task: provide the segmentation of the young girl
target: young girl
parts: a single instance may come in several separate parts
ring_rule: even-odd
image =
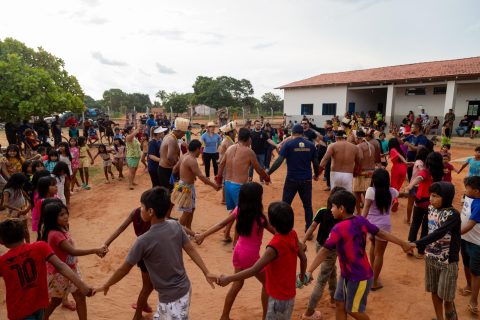
[[[384,169],[376,169],[372,176],[372,186],[367,189],[365,196],[365,202],[362,214],[369,222],[375,225],[380,229],[391,233],[391,223],[390,214],[393,200],[397,198],[400,193],[394,188],[390,187],[390,177],[388,171]],[[374,291],[381,289],[383,286],[378,281],[379,276],[383,265],[383,258],[388,242],[377,237],[370,237],[372,244],[370,248],[370,262],[373,267],[374,276],[371,290]]]
[[[61,200],[64,205],[68,206],[70,197],[67,182],[69,171],[68,165],[60,160],[55,167],[52,172],[52,177],[56,178],[57,193],[56,197]]]
[[[33,161],[29,160],[26,160],[22,165],[22,172],[25,176],[26,177],[26,181],[24,185],[23,189],[27,194],[30,198],[32,190],[32,183],[33,171],[32,167]]]
[[[92,254],[103,255],[105,250],[102,248],[84,250],[75,248],[75,245],[69,234],[69,213],[67,207],[59,202],[55,203],[51,203],[43,207],[42,214],[44,221],[40,239],[49,244],[55,254],[75,272],[80,277],[76,257]],[[45,320],[48,320],[50,316],[54,311],[62,302],[63,297],[69,293],[72,293],[76,303],[77,312],[79,320],[87,320],[87,308],[85,296],[74,286],[72,282],[59,273],[50,263],[47,266],[50,302],[45,312]]]
[[[428,207],[430,204],[430,197],[429,188],[433,182],[441,181],[443,177],[443,162],[441,154],[437,152],[432,152],[427,157],[424,168],[420,171],[415,179],[412,179],[406,190],[408,192],[416,185],[418,185],[418,189],[416,195],[414,204],[413,215],[408,237],[408,241],[412,242],[416,241],[419,230],[421,226],[421,238],[425,237],[428,232]],[[418,248],[417,258],[423,258],[424,248]]]
[[[20,150],[18,146],[14,144],[12,144],[7,147],[5,156],[7,160],[7,169],[10,175],[22,171],[22,165],[25,160],[24,159],[20,154]]]
[[[390,139],[388,144],[389,154],[390,158],[392,162],[391,177],[391,186],[399,192],[406,178],[407,170],[407,166],[412,165],[412,164],[406,161],[404,153],[400,146],[399,140],[395,137]]]
[[[47,159],[44,163],[45,168],[51,173],[58,162],[59,160],[59,153],[55,150],[53,149],[49,151],[48,156],[48,161]]]
[[[255,182],[244,183],[240,188],[238,206],[234,209],[229,217],[201,234],[196,235],[195,240],[200,245],[206,237],[222,229],[227,225],[237,220],[236,229],[238,235],[238,239],[234,245],[233,259],[234,272],[236,273],[249,268],[255,264],[260,257],[260,248],[262,243],[263,231],[265,228],[273,234],[275,231],[269,224],[263,212],[262,195],[263,197],[263,189],[261,185]],[[221,319],[229,319],[229,315],[234,302],[237,295],[243,286],[244,280],[240,280],[233,283],[226,297],[222,314]],[[263,318],[265,318],[268,298],[265,291],[265,274],[262,272],[255,276],[262,284],[262,296]]]
[[[112,171],[112,162],[110,154],[114,152],[112,150],[108,150],[106,146],[104,144],[100,144],[98,147],[98,151],[96,155],[94,157],[92,161],[93,161],[99,156],[101,157],[103,161],[103,165],[104,173],[106,179],[106,183],[110,183],[108,174],[110,174],[113,181],[114,179],[114,175]]]
[[[58,191],[56,183],[56,179],[52,177],[49,172],[45,170],[43,171],[37,172],[35,179],[38,177],[38,182],[36,182],[36,189],[37,195],[34,194],[34,208],[32,211],[32,231],[37,231],[38,237],[37,241],[40,237],[40,227],[42,224],[43,218],[41,209],[43,201],[48,198],[52,198],[56,197]],[[47,174],[45,177],[45,172]]]
[[[120,138],[115,138],[113,144],[114,142],[114,151],[115,151],[113,163],[118,171],[119,173],[119,178],[120,180],[124,178],[123,173],[123,168],[125,160],[125,142]]]
[[[88,147],[86,145],[86,141],[85,137],[79,137],[78,141],[79,149],[79,155],[80,165],[79,169],[80,173],[80,177],[82,182],[82,188],[86,190],[90,190],[89,181],[89,169],[90,164],[93,164],[93,158]]]
[[[71,165],[72,171],[70,187],[71,194],[74,190],[76,184],[79,188],[81,186],[80,185],[76,177],[77,172],[80,166],[79,150],[78,143],[76,138],[70,138],[69,143],[69,148],[71,156]]]
[[[425,270],[425,287],[426,291],[431,293],[435,312],[437,319],[456,320],[457,318],[454,302],[458,275],[458,271],[459,253],[461,245],[461,218],[459,213],[452,205],[455,193],[455,188],[451,183],[445,182],[436,182],[431,185],[429,189],[430,193],[430,200],[431,204],[429,208],[428,219],[428,235],[415,242],[416,247],[426,247]]]
[[[33,175],[37,172],[40,171],[45,170],[45,167],[42,160],[34,160],[32,163],[32,173]]]
[[[27,243],[30,243],[30,237],[28,227],[27,215],[31,208],[31,207],[27,193],[23,189],[24,185],[27,181],[27,179],[23,173],[14,173],[7,182],[3,190],[3,197],[2,201],[4,207],[8,209],[8,216],[13,218],[17,218],[21,220],[24,227],[25,239]]]

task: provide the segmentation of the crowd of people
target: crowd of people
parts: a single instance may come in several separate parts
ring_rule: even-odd
[[[322,312],[316,308],[327,283],[331,300],[336,305],[336,319],[369,319],[366,308],[369,292],[383,289],[380,275],[388,241],[400,246],[408,256],[425,260],[425,290],[431,294],[436,319],[457,319],[455,293],[469,297],[468,310],[479,315],[478,296],[480,284],[480,147],[458,168],[451,164],[450,139],[454,118],[447,116],[443,125],[441,145],[426,136],[426,130],[435,130],[435,121],[416,121],[412,112],[407,115],[400,126],[391,125],[388,140],[384,118],[380,112],[335,116],[319,128],[305,116],[300,123],[285,122],[278,129],[263,118],[240,125],[232,120],[219,127],[212,121],[202,126],[196,140],[189,120],[177,116],[172,124],[151,115],[141,124],[120,129],[109,123],[113,146],[100,144],[94,153],[85,136],[70,136],[69,143],[58,140],[48,147],[42,141],[26,161],[16,138],[9,146],[0,164],[0,175],[3,179],[2,207],[7,210],[8,219],[0,223],[0,243],[9,249],[0,259],[0,273],[6,284],[8,319],[48,319],[60,304],[77,311],[79,320],[87,319],[87,297],[99,292],[107,293],[111,287],[123,279],[136,264],[141,269],[142,287],[135,305],[134,319],[142,319],[142,312],[155,312],[154,319],[188,319],[192,286],[185,269],[182,254],[184,250],[202,272],[210,285],[231,286],[225,298],[221,319],[230,319],[230,312],[245,280],[254,276],[262,284],[261,303],[264,319],[291,319],[297,290],[316,281],[302,319],[322,319]],[[114,179],[113,165],[122,179],[124,163],[128,168],[128,187],[134,190],[137,167],[143,161],[153,187],[142,193],[139,203],[100,248],[78,249],[69,234],[69,207],[71,194],[80,183],[75,175],[79,171],[83,189],[90,189],[88,167],[101,157],[106,183]],[[93,254],[103,258],[114,241],[131,223],[138,237],[122,264],[100,288],[92,288],[83,281],[79,271],[77,257]],[[197,201],[196,180],[222,193],[222,204],[229,215],[200,234],[192,230]],[[219,275],[210,270],[193,243],[201,246],[211,234],[223,230],[223,241],[234,243],[232,275]],[[285,161],[286,174],[281,197],[264,208],[263,192],[271,177]],[[405,223],[410,224],[408,238],[392,235],[390,213],[398,211],[400,201],[406,201]],[[452,170],[459,174],[468,166],[468,173],[464,181],[463,209],[457,210],[452,203],[456,189],[452,183]],[[294,214],[291,204],[297,193],[302,203],[305,220],[304,232],[298,235],[294,229]],[[325,181],[328,201],[314,213],[312,184]],[[467,286],[457,290],[459,256],[463,261]],[[308,263],[305,253],[307,241],[315,241],[317,252],[314,259]],[[260,256],[264,230],[274,234],[264,253]],[[156,309],[149,306],[147,300],[154,289],[160,294]],[[178,221],[170,216],[173,210],[180,212]],[[36,235],[36,242],[31,241],[31,231]],[[259,175],[258,183],[254,181],[254,171]],[[75,305],[67,299],[72,294]],[[337,259],[341,270],[337,275]],[[367,253],[367,238],[371,244]]]

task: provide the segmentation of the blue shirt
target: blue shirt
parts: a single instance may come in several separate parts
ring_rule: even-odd
[[[408,136],[405,140],[410,143],[416,146],[426,146],[428,143],[428,138],[424,135],[422,134],[416,137],[413,135]],[[407,151],[407,160],[410,161],[414,161],[416,157],[417,151],[409,151],[411,150]]]
[[[469,169],[468,176],[480,176],[480,161],[475,159],[474,157],[471,157],[466,160],[466,161],[469,165]]]
[[[161,141],[160,141],[153,139],[148,144],[148,149],[147,154],[149,155],[153,155],[157,157],[160,157],[160,151]],[[148,171],[156,171],[158,168],[159,164],[160,163],[153,160],[148,157],[147,163],[148,165]]]
[[[204,144],[204,148],[203,153],[218,153],[217,149],[221,142],[221,138],[218,134],[214,133],[211,137],[206,131],[201,137],[202,140]]]
[[[114,139],[118,139],[116,138],[123,140],[124,138],[124,136],[123,135],[119,133],[120,134],[115,134],[113,138]]]
[[[314,159],[316,151],[315,145],[303,137],[299,137],[294,139],[290,140],[285,143],[280,151],[280,156],[286,158],[287,162],[287,178],[298,180],[312,180],[312,171],[311,164]]]

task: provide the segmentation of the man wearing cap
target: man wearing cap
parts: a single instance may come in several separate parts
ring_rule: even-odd
[[[262,129],[262,124],[260,120],[255,120],[254,124],[254,128],[251,132],[251,146],[254,152],[255,152],[256,158],[261,167],[265,169],[265,156],[267,152],[268,144],[269,144],[277,148],[277,144],[272,140],[270,136],[266,131]],[[253,173],[253,168],[250,168],[249,173],[249,181],[252,181]]]
[[[320,171],[323,171],[329,159],[332,159],[330,176],[331,186],[332,189],[338,186],[343,187],[352,193],[353,174],[355,165],[359,165],[362,159],[361,155],[356,145],[346,141],[347,136],[344,130],[338,130],[336,136],[336,141],[328,146],[327,151],[320,163]]]
[[[148,156],[147,164],[148,172],[150,176],[152,184],[152,187],[159,186],[160,184],[159,179],[158,170],[160,159],[160,148],[164,133],[168,128],[156,127],[158,128],[153,129],[153,133],[152,138],[149,142],[148,145],[147,158]]]
[[[222,158],[219,167],[219,175],[215,177],[216,183],[221,186],[223,179],[223,172],[225,172],[225,180],[224,184],[226,199],[226,206],[229,211],[233,210],[238,204],[238,197],[241,185],[249,181],[249,169],[251,165],[255,170],[266,183],[270,183],[270,178],[258,162],[254,151],[250,148],[251,142],[251,131],[246,128],[240,128],[238,135],[238,143],[235,144],[229,147]],[[229,240],[229,236],[226,234],[226,240]]]
[[[189,121],[190,120],[178,117],[175,120],[175,129],[169,134],[165,136],[160,147],[160,160],[158,169],[158,173],[159,185],[165,187],[172,192],[173,186],[170,182],[171,177],[173,168],[177,163],[180,157],[180,148],[178,143],[178,139],[180,139],[184,136],[186,131],[188,130]]]
[[[205,168],[205,176],[210,179],[210,163],[212,163],[214,171],[214,176],[218,175],[218,163],[219,155],[218,148],[222,140],[220,136],[215,131],[215,126],[216,126],[214,122],[207,122],[207,130],[201,137],[201,141],[204,147],[203,150],[203,161]]]
[[[312,165],[313,163],[314,174],[313,179],[318,182],[319,169],[318,159],[316,155],[316,149],[314,144],[304,137],[304,130],[302,126],[297,124],[292,129],[292,138],[283,145],[279,153],[279,156],[267,173],[271,175],[276,169],[278,169],[285,159],[287,160],[287,174],[284,185],[282,200],[290,205],[298,192],[304,208],[306,225],[305,230],[309,228],[313,218],[312,199]]]
[[[362,194],[364,195],[367,189],[367,188],[371,186],[371,178],[375,169],[376,160],[376,151],[374,145],[366,140],[366,135],[364,131],[357,131],[356,136],[356,140],[358,151],[362,155],[362,159],[359,165],[355,169],[352,188],[357,200],[356,204],[357,214],[361,214],[360,205],[362,198]]]

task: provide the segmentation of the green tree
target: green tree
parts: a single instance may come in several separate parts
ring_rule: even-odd
[[[105,109],[104,101],[102,100],[96,100],[91,97],[92,96],[86,95],[85,95],[83,100],[86,107],[88,108],[92,108]]]
[[[162,104],[166,99],[167,97],[167,92],[164,90],[159,90],[156,94],[156,98],[158,98]]]
[[[80,112],[84,111],[83,92],[76,78],[68,74],[64,67],[64,61],[49,53],[42,48],[35,50],[28,47],[20,41],[10,38],[0,41],[0,118],[20,117],[27,118],[34,115],[49,115],[65,111]]]
[[[193,94],[191,93],[181,93],[173,92],[168,94],[167,94],[164,101],[164,106],[166,107],[166,111],[169,112],[171,107],[171,109],[174,113],[184,113],[192,102]]]
[[[271,92],[262,95],[260,104],[263,111],[266,112],[270,112],[272,107],[274,112],[278,112],[283,110],[283,100],[277,95]]]
[[[108,90],[104,91],[103,96],[104,105],[109,106],[111,111],[114,112],[120,112],[121,105],[122,106],[126,106],[127,104],[127,94],[120,89],[113,88]]]
[[[146,108],[151,108],[152,104],[150,100],[150,98],[148,94],[138,93],[134,93],[132,94],[127,94],[127,99],[126,103],[127,107],[131,108],[135,107],[137,111],[142,112],[146,112]]]

